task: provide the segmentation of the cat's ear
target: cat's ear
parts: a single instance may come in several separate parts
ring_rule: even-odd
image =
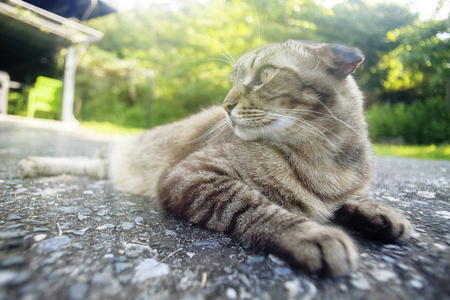
[[[323,47],[322,57],[326,65],[331,73],[336,76],[342,78],[347,76],[353,73],[358,66],[364,61],[364,56],[361,51],[357,48],[349,47],[344,45],[336,44],[328,44]]]

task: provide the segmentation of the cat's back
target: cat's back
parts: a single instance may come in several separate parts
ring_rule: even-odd
[[[118,142],[112,146],[109,155],[109,176],[118,189],[138,194],[143,194],[152,197],[156,197],[156,185],[163,170],[175,160],[180,159],[194,152],[205,140],[216,137],[226,128],[225,118],[223,108],[219,106],[215,106],[204,110],[186,119],[173,123],[153,128],[135,136],[126,138]]]

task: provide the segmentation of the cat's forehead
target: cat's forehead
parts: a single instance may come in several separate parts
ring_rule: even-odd
[[[288,41],[283,43],[275,43],[264,46],[244,54],[237,62],[232,73],[232,80],[234,81],[238,80],[243,81],[252,74],[258,71],[261,67],[272,66],[281,68],[287,65],[292,65],[293,63],[300,64],[303,62],[308,62],[315,59],[312,50],[314,48],[307,44],[294,41]]]

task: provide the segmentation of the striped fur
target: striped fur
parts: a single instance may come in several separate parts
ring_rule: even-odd
[[[182,121],[153,129],[114,146],[109,159],[109,175],[117,188],[156,199],[163,210],[198,225],[229,234],[257,248],[281,255],[297,266],[309,271],[329,275],[347,274],[357,269],[358,255],[356,246],[343,230],[326,224],[333,220],[361,231],[372,237],[391,241],[408,237],[412,227],[405,218],[391,209],[367,200],[365,196],[370,182],[372,169],[372,151],[363,114],[362,94],[350,74],[364,59],[358,49],[339,45],[317,44],[308,42],[288,41],[280,44],[271,44],[243,55],[234,67],[232,74],[233,86],[224,101],[223,107],[213,107]],[[271,74],[267,78],[260,74]]]

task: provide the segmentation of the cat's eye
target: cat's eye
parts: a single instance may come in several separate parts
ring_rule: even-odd
[[[273,67],[268,67],[263,70],[260,75],[259,82],[263,83],[267,81],[276,73],[277,69]]]

